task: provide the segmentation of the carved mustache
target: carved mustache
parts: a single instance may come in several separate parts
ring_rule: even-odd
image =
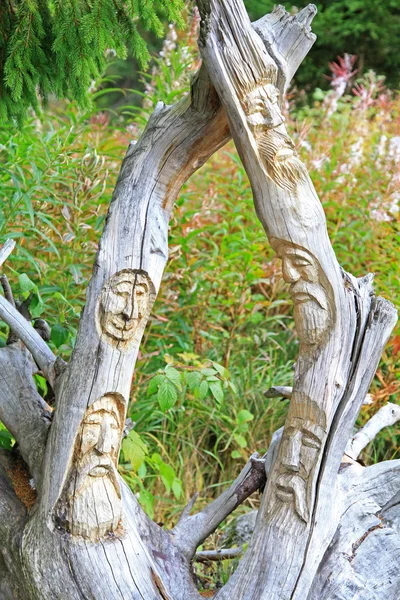
[[[90,479],[89,476],[91,472],[94,469],[101,467],[107,470],[103,477],[110,477],[119,495],[118,476],[117,469],[109,456],[98,456],[92,453],[88,454],[90,455],[84,457],[76,466],[76,473],[72,483],[71,495],[78,493],[81,488],[87,485]]]
[[[304,180],[307,176],[307,172],[305,166],[294,153],[293,146],[291,139],[275,131],[271,130],[257,138],[257,144],[261,155],[265,161],[265,166],[269,176],[280,187],[290,191],[296,188],[299,181]]]
[[[295,509],[300,518],[307,523],[309,516],[309,510],[307,504],[307,483],[299,475],[293,474],[281,474],[277,480],[277,490],[282,492],[291,493],[293,497]]]
[[[311,300],[315,300],[319,305],[322,309],[327,310],[328,306],[327,300],[323,289],[320,284],[308,282],[302,281],[304,280],[300,280],[295,283],[290,285],[289,292],[294,302],[299,304],[299,303]]]

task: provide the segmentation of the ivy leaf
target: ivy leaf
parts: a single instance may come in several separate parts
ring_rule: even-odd
[[[132,430],[127,437],[123,440],[122,444],[122,448],[125,460],[128,460],[131,464],[134,471],[138,470],[142,464],[148,452],[147,446],[139,435],[136,431]]]
[[[218,404],[222,403],[224,399],[224,394],[221,383],[220,381],[214,381],[209,384],[211,392]]]
[[[164,413],[176,404],[178,396],[176,385],[166,378],[164,378],[160,385],[157,394],[157,398],[161,409]]]
[[[231,457],[235,459],[241,458],[241,455],[239,451],[237,450],[233,450],[231,453]]]

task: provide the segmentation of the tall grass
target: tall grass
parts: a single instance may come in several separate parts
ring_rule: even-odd
[[[182,504],[198,489],[201,493],[199,505],[234,478],[252,451],[265,452],[272,434],[283,423],[288,403],[264,398],[264,391],[273,384],[290,385],[298,347],[288,296],[281,277],[280,266],[255,215],[249,183],[232,143],[217,153],[184,187],[175,207],[170,230],[170,255],[160,292],[142,343],[133,385],[129,413],[149,455],[136,474],[125,457],[121,469],[149,511],[160,521],[173,521]],[[119,116],[107,112],[79,113],[73,103],[51,106],[42,123],[32,118],[20,131],[4,123],[0,128],[0,245],[10,236],[19,244],[4,269],[18,295],[35,294],[35,316],[42,314],[53,327],[52,348],[67,359],[71,352],[97,245],[125,149],[132,138],[137,136],[156,100],[174,101],[188,91],[188,75],[199,62],[193,46],[194,28],[188,37],[176,39],[173,29],[148,79],[145,106],[141,112],[126,105]],[[397,199],[399,195],[400,123],[400,98],[389,94],[372,76],[362,83],[360,95],[340,98],[334,112],[328,110],[329,98],[318,92],[313,106],[294,107],[287,125],[309,170],[323,204],[333,245],[343,267],[358,276],[375,271],[377,292],[400,305]],[[152,376],[170,364],[181,373],[209,368],[213,361],[227,369],[223,402],[217,402],[211,392],[201,399],[197,389],[184,385],[175,406],[163,413],[154,394],[147,394]],[[374,404],[361,410],[361,424],[387,400],[396,401],[399,385],[400,338],[397,332],[388,345],[372,388]],[[383,432],[362,456],[367,463],[398,456],[399,434],[393,429]],[[0,323],[1,338],[5,344],[6,328]]]

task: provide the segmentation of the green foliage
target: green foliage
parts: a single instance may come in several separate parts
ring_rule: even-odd
[[[89,108],[90,98],[88,91],[92,83],[103,73],[109,58],[114,56],[126,58],[128,51],[135,57],[142,69],[148,64],[150,57],[146,44],[140,33],[141,28],[150,30],[160,37],[164,34],[164,27],[159,17],[182,24],[181,13],[184,7],[183,0],[91,0],[9,0],[0,6],[0,120],[13,117],[21,121],[29,107],[33,107],[36,112],[40,112],[40,100],[46,103],[50,94],[75,100],[84,108]]]
[[[197,490],[201,492],[199,504],[215,494],[238,474],[252,451],[265,452],[274,431],[283,424],[288,403],[264,398],[264,391],[272,385],[291,385],[298,346],[291,316],[291,304],[281,277],[281,268],[254,213],[250,185],[232,144],[218,152],[184,187],[174,209],[169,237],[170,256],[160,291],[139,354],[128,414],[137,425],[123,444],[120,470],[148,512],[160,521],[174,521],[181,507]],[[42,123],[31,117],[20,130],[3,123],[0,128],[0,245],[9,237],[16,239],[17,246],[4,267],[17,297],[34,292],[40,300],[40,313],[52,326],[51,348],[67,360],[74,345],[78,321],[109,202],[124,153],[157,100],[188,87],[188,74],[178,70],[179,61],[196,64],[196,56],[186,37],[163,60],[161,56],[150,77],[145,111],[131,124],[119,118],[110,126],[108,113],[92,112],[80,115],[74,102],[53,106]],[[365,77],[360,97],[346,96],[339,100],[336,112],[329,114],[329,96],[320,89],[313,103],[287,118],[289,130],[316,186],[327,216],[329,233],[342,266],[357,276],[376,271],[376,290],[400,307],[398,220],[396,205],[400,98],[378,87],[376,77]],[[372,388],[374,404],[361,410],[360,425],[388,400],[395,401],[400,385],[400,338],[397,331],[389,343]],[[398,457],[399,433],[393,428],[383,432],[363,456],[366,463]],[[8,330],[0,322],[0,341],[5,342]],[[46,395],[45,382],[36,376],[37,388]],[[172,54],[176,69],[168,73],[168,63]],[[122,111],[137,114],[128,105]]]
[[[317,40],[309,55],[300,68],[296,77],[298,87],[309,86],[312,90],[316,85],[326,88],[328,84],[323,75],[328,73],[328,62],[335,60],[337,56],[345,53],[356,54],[359,58],[356,66],[362,70],[374,69],[378,74],[385,75],[389,85],[398,89],[400,85],[400,6],[398,0],[388,0],[378,3],[373,0],[320,0],[315,2],[318,12],[312,23],[312,30],[317,36]],[[271,11],[276,3],[272,0],[244,0],[252,19],[256,19]],[[310,3],[306,0],[280,2],[290,13],[294,3],[299,10]]]

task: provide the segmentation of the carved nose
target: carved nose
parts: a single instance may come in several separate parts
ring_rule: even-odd
[[[290,437],[288,440],[287,450],[282,462],[287,469],[294,472],[298,472],[300,467],[300,461],[301,439],[301,434],[297,433],[296,435]]]
[[[300,278],[300,274],[296,268],[288,261],[284,260],[283,263],[282,267],[283,275],[284,280],[288,283],[296,283]]]
[[[112,447],[112,433],[110,425],[106,423],[102,423],[99,438],[95,447],[97,451],[103,454],[107,454],[111,453]]]
[[[122,314],[125,320],[128,321],[132,319],[137,319],[138,317],[138,308],[137,303],[134,298],[133,296],[129,296],[129,297],[123,310]]]

